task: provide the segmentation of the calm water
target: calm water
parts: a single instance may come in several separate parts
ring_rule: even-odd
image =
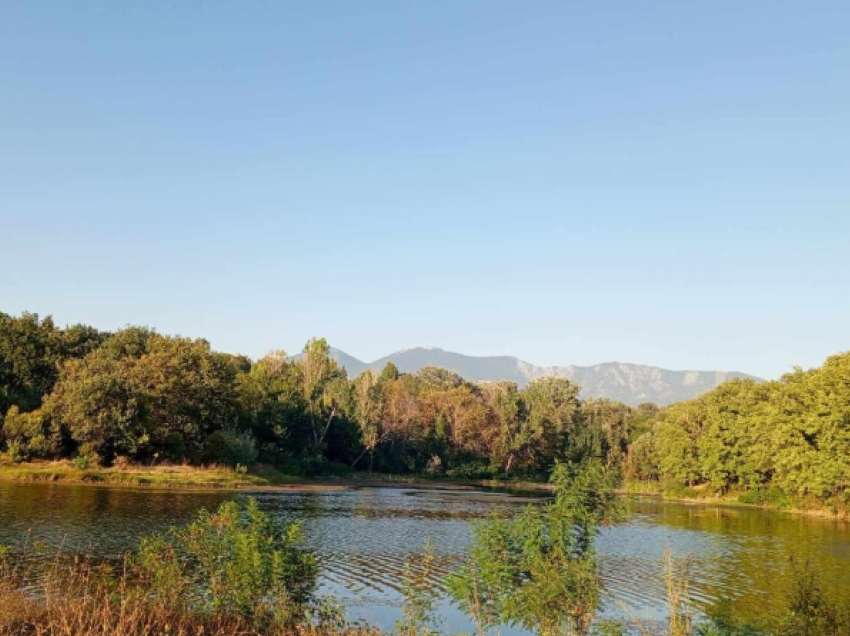
[[[787,570],[790,557],[810,558],[831,588],[850,603],[850,525],[779,513],[727,507],[682,505],[642,499],[631,504],[633,513],[627,522],[604,531],[600,539],[601,567],[605,586],[605,615],[653,620],[664,618],[663,551],[670,546],[676,555],[691,557],[691,598],[705,606],[730,597],[736,613],[747,618],[779,608],[788,583]],[[323,592],[332,593],[349,608],[349,614],[389,628],[401,615],[398,585],[406,560],[430,539],[438,556],[438,571],[449,572],[462,560],[470,539],[470,522],[495,510],[509,514],[534,499],[495,492],[441,491],[393,488],[367,488],[349,491],[296,493],[288,492],[255,494],[264,510],[282,519],[302,519],[307,542],[320,556]],[[246,495],[209,492],[168,492],[47,484],[0,484],[0,543],[11,543],[30,532],[35,541],[111,556],[135,545],[139,536],[188,521],[199,507],[216,507],[221,501]],[[470,628],[462,615],[444,602],[439,609],[446,629],[454,631]]]

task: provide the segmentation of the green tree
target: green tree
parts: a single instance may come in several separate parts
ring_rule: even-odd
[[[380,382],[368,368],[353,381],[353,386],[355,406],[355,419],[359,429],[360,437],[361,451],[352,463],[353,469],[368,452],[370,456],[370,467],[372,466],[375,452],[379,444],[387,439],[387,429],[382,424],[384,395],[382,389],[383,385],[387,380]]]
[[[284,454],[297,455],[302,452],[310,434],[309,423],[306,417],[306,403],[303,395],[300,372],[296,365],[288,360],[284,351],[274,351],[252,365],[247,373],[240,373],[236,378],[240,413],[258,441],[264,461],[275,461]]]
[[[350,395],[346,390],[347,380],[344,372],[330,355],[330,348],[326,340],[313,338],[306,344],[297,363],[301,373],[303,396],[306,404],[311,436],[309,454],[320,457],[324,451],[326,438],[335,418],[343,408],[350,406]]]
[[[555,501],[541,506],[530,506],[514,519],[503,519],[496,516],[475,526],[473,543],[468,560],[458,573],[449,577],[449,590],[456,602],[475,619],[480,632],[498,624],[518,626],[545,636],[564,633],[586,634],[599,603],[599,586],[595,542],[599,527],[616,519],[618,511],[613,490],[613,476],[598,459],[581,464],[557,464],[552,476],[556,489]]]
[[[395,364],[391,362],[387,362],[380,374],[378,380],[379,382],[394,381],[399,379],[400,374],[399,370]]]
[[[518,440],[520,448],[531,457],[531,468],[537,470],[549,470],[556,460],[569,460],[580,459],[586,455],[585,448],[580,442],[579,387],[565,378],[545,377],[530,382],[522,392],[526,415]]]
[[[0,417],[12,406],[18,406],[21,411],[35,410],[41,403],[43,396],[50,392],[58,377],[58,364],[61,360],[58,331],[50,316],[40,320],[38,315],[24,312],[19,318],[0,313]]]
[[[2,429],[7,444],[14,446],[20,459],[57,457],[61,452],[61,440],[51,424],[51,420],[43,407],[26,413],[20,412],[18,406],[12,406],[6,414]]]
[[[202,455],[206,437],[215,431],[238,426],[238,397],[236,391],[236,377],[239,372],[239,363],[231,356],[212,351],[206,340],[162,336],[155,334],[148,338],[145,352],[132,364],[132,377],[143,393],[151,442],[163,458],[178,459],[187,457],[197,461]]]
[[[151,448],[151,432],[146,395],[135,377],[134,359],[115,359],[102,350],[97,350],[80,360],[72,360],[66,363],[55,389],[45,403],[44,409],[52,419],[57,431],[64,437],[69,438],[87,454],[95,455],[108,461],[117,454],[139,457]]]

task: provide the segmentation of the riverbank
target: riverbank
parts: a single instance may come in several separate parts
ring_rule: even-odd
[[[336,490],[375,487],[406,487],[421,490],[471,490],[479,488],[505,488],[523,490],[548,489],[549,485],[530,482],[503,482],[487,480],[472,480],[463,482],[417,476],[371,473],[354,473],[342,476],[308,477],[288,475],[268,466],[258,464],[245,473],[226,466],[161,465],[151,466],[134,465],[80,468],[69,460],[57,460],[16,463],[0,463],[0,482],[44,482],[108,486],[124,486],[189,490],[200,489],[237,490],[256,492],[275,490]]]
[[[764,510],[846,522],[850,521],[850,511],[831,508],[815,501],[803,502],[794,502],[789,500],[781,505],[767,502],[752,502],[747,499],[754,499],[752,490],[721,495],[713,492],[704,487],[689,488],[678,491],[666,491],[656,482],[627,481],[617,494],[658,498],[665,501],[693,505],[717,505]]]
[[[248,473],[239,472],[229,467],[219,466],[200,467],[177,465],[166,465],[150,466],[132,465],[105,468],[101,467],[80,468],[68,460],[0,464],[0,481],[48,482],[169,488],[247,489],[275,486],[282,487],[296,483],[298,479],[283,474],[271,468],[264,468]]]
[[[129,465],[109,468],[99,467],[79,468],[70,460],[12,463],[0,463],[0,482],[46,482],[108,486],[125,486],[160,489],[210,490],[237,490],[251,492],[286,490],[334,491],[358,488],[401,487],[422,490],[448,490],[465,491],[479,489],[502,490],[516,492],[550,492],[552,485],[544,482],[483,479],[469,480],[450,480],[446,478],[376,473],[355,473],[339,476],[310,477],[287,475],[269,466],[259,465],[244,473],[225,466],[158,465],[154,466]],[[746,500],[748,493],[718,495],[703,488],[692,488],[682,492],[664,491],[657,482],[632,482],[626,483],[616,492],[621,495],[659,498],[665,501],[693,505],[717,505],[774,511],[840,521],[850,521],[850,512],[815,506],[788,505],[782,506],[769,503],[751,503]]]

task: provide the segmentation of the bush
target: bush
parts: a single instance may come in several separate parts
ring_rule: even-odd
[[[754,505],[759,505],[763,503],[762,498],[762,493],[760,489],[753,489],[741,493],[738,497],[738,502],[743,504]]]
[[[493,477],[494,473],[492,469],[487,463],[480,461],[475,461],[471,462],[467,462],[451,468],[445,472],[447,476],[454,479],[485,479]]]
[[[809,561],[791,561],[793,581],[788,600],[787,614],[781,622],[778,632],[779,636],[837,636],[850,633],[850,608],[830,597],[823,586],[818,572]]]
[[[141,576],[158,598],[168,600],[183,609],[250,618],[266,625],[292,625],[303,619],[305,609],[314,596],[317,568],[313,555],[300,549],[301,534],[298,523],[283,527],[260,510],[254,498],[243,505],[233,502],[223,503],[216,512],[201,511],[193,522],[184,528],[170,530],[168,534],[144,539],[135,558]]]
[[[619,517],[620,512],[613,490],[614,478],[598,460],[580,464],[557,464],[551,479],[556,489],[555,500],[539,507],[530,506],[512,519],[504,519],[494,515],[474,526],[472,544],[467,562],[447,580],[449,593],[460,608],[472,616],[479,634],[500,624],[520,627],[544,636],[587,633],[599,602],[599,580],[595,547],[596,535],[601,525],[611,523]]]
[[[436,476],[443,473],[443,464],[442,460],[439,455],[433,454],[429,459],[426,466],[425,471],[429,476]]]
[[[740,494],[737,502],[753,505],[768,505],[780,509],[791,507],[791,501],[787,494],[775,487],[766,489],[760,488],[753,489]]]
[[[6,456],[11,463],[17,464],[27,460],[27,455],[24,446],[18,442],[14,441],[9,441],[7,444],[7,449]]]
[[[113,460],[112,465],[114,468],[121,469],[125,469],[131,466],[131,463],[128,457],[124,455],[117,455]]]
[[[303,476],[305,472],[303,463],[297,458],[286,455],[281,458],[276,464],[277,469],[284,474],[294,476]]]
[[[91,458],[87,455],[79,455],[72,460],[74,465],[77,469],[85,470],[90,468],[92,464]]]
[[[208,462],[226,465],[234,467],[240,464],[246,466],[256,462],[258,455],[258,449],[256,441],[250,433],[238,433],[226,431],[218,431],[209,436],[205,445],[204,460]]]
[[[701,496],[700,492],[694,488],[690,487],[676,486],[669,487],[665,490],[665,494],[672,497],[690,499],[695,499]]]

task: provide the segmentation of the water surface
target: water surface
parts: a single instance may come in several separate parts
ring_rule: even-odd
[[[605,587],[605,615],[652,621],[665,617],[662,554],[669,546],[678,557],[690,556],[691,596],[703,608],[729,597],[736,614],[745,618],[780,611],[788,585],[789,558],[810,559],[832,591],[850,602],[850,526],[843,523],[769,511],[710,505],[686,505],[644,499],[631,502],[632,513],[627,522],[604,530],[599,541],[600,565]],[[322,590],[335,596],[349,608],[349,613],[389,629],[401,615],[399,585],[406,561],[430,540],[437,557],[435,583],[459,564],[469,546],[471,522],[494,511],[510,515],[535,498],[488,491],[419,490],[412,488],[365,488],[353,490],[320,492],[275,491],[255,494],[262,508],[282,520],[302,520],[307,545],[319,553]],[[203,491],[189,492],[33,483],[0,483],[0,543],[10,543],[27,535],[49,547],[64,547],[112,557],[135,545],[141,536],[188,521],[200,507],[213,508],[226,499],[247,497],[243,494]],[[445,602],[439,606],[444,628],[451,631],[469,630],[469,624],[458,611]]]

